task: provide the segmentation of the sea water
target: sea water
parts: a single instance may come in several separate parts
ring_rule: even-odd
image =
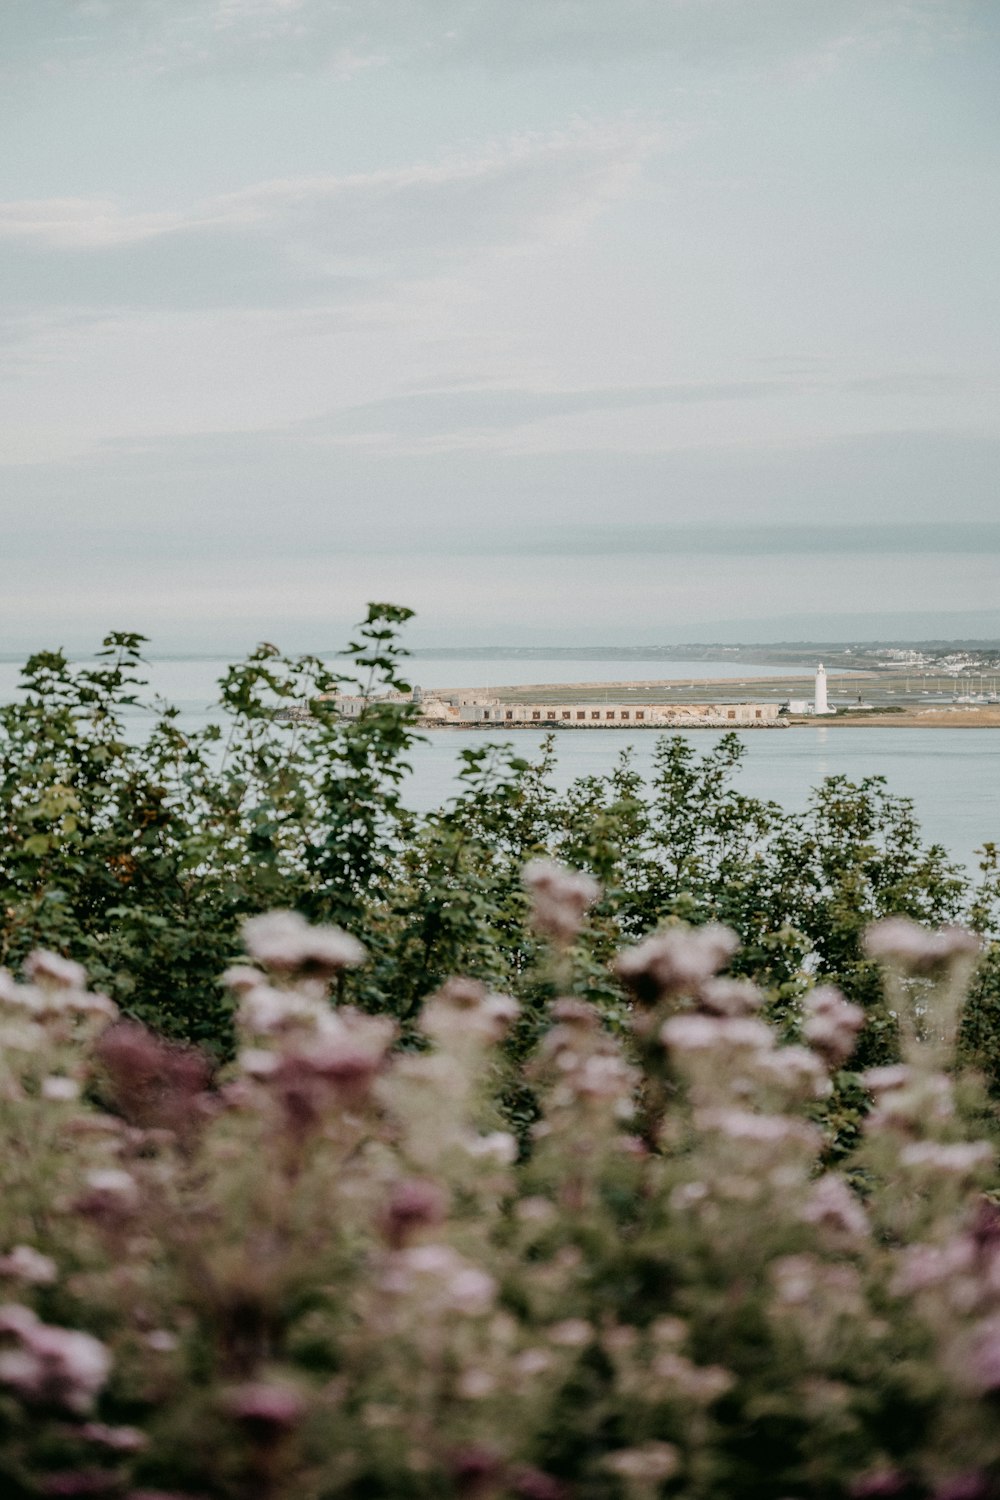
[[[933,729],[814,725],[746,731],[739,735],[746,751],[733,783],[744,794],[773,801],[790,810],[804,810],[812,792],[827,776],[844,776],[855,782],[871,776],[883,776],[891,793],[912,798],[925,840],[941,843],[951,855],[976,872],[976,852],[987,840],[1000,843],[1000,730],[975,728]],[[599,729],[556,734],[553,782],[563,788],[579,776],[607,774],[617,756],[627,745],[635,769],[644,775],[650,772],[657,732]],[[406,801],[417,810],[432,809],[454,793],[459,750],[504,737],[481,731],[433,731],[409,753],[414,770],[406,788]],[[539,752],[543,736],[521,730],[507,740],[527,759]],[[723,731],[696,728],[685,735],[701,754],[717,743]]]

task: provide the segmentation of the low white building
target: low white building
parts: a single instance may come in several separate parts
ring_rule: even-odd
[[[710,726],[715,727],[762,726],[778,722],[779,707],[776,703],[694,704],[507,704],[495,702],[482,704],[464,703],[456,706],[459,723],[501,725],[521,727],[606,728]]]

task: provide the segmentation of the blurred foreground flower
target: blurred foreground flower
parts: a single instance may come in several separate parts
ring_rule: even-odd
[[[522,874],[523,881],[532,898],[531,919],[536,931],[560,946],[567,946],[573,943],[581,931],[586,913],[601,897],[600,885],[586,873],[571,871],[553,861],[538,859],[525,864]]]

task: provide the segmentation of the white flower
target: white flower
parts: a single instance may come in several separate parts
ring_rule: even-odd
[[[644,1485],[657,1485],[675,1474],[679,1466],[679,1456],[676,1448],[664,1442],[652,1441],[637,1447],[618,1450],[607,1455],[603,1460],[603,1466],[622,1478]]]
[[[496,1380],[488,1371],[480,1369],[470,1369],[462,1372],[456,1383],[456,1391],[460,1398],[471,1400],[479,1400],[490,1396],[496,1390]]]
[[[41,1082],[41,1094],[43,1098],[53,1101],[68,1102],[78,1099],[81,1091],[79,1083],[75,1080],[64,1076],[50,1075]]]
[[[18,1245],[6,1255],[0,1258],[0,1274],[34,1285],[51,1285],[57,1280],[57,1265],[51,1258],[28,1246]]]
[[[278,990],[264,984],[242,992],[237,1018],[241,1029],[249,1034],[266,1036],[296,1025],[315,1025],[323,1008],[311,997],[296,990]]]
[[[601,896],[601,887],[591,876],[581,872],[574,872],[548,859],[535,859],[527,863],[522,872],[522,880],[532,897],[532,922],[537,931],[561,944],[572,943],[581,930],[586,912]]]
[[[34,950],[25,962],[25,972],[32,981],[43,986],[64,989],[83,989],[86,984],[86,972],[81,965],[47,950]]]
[[[945,1144],[936,1142],[916,1142],[905,1145],[900,1152],[900,1160],[903,1165],[913,1167],[928,1167],[950,1174],[961,1176],[973,1173],[994,1159],[994,1148],[984,1141]]]
[[[366,951],[361,943],[337,927],[313,927],[298,913],[287,911],[275,911],[248,920],[243,927],[244,940],[250,955],[267,968],[281,972],[301,972],[329,978],[345,969],[355,967],[365,961]]]
[[[712,1017],[694,1013],[687,1013],[670,1017],[660,1030],[660,1038],[663,1044],[678,1051],[694,1051],[717,1049],[766,1051],[774,1045],[773,1033],[765,1023],[746,1017]]]
[[[774,1084],[809,1098],[822,1098],[831,1092],[831,1084],[827,1073],[816,1054],[809,1048],[793,1045],[775,1047],[772,1051],[756,1058],[754,1066],[764,1082]]]
[[[775,1146],[791,1143],[817,1149],[820,1143],[820,1136],[817,1129],[803,1121],[783,1115],[765,1115],[737,1109],[713,1109],[698,1111],[695,1115],[695,1124],[700,1129],[716,1131],[733,1140],[766,1146]]]
[[[869,1234],[869,1223],[863,1206],[844,1180],[833,1173],[827,1173],[815,1184],[800,1214],[803,1221],[831,1230],[835,1233],[849,1239],[863,1238]]]
[[[981,950],[982,942],[978,936],[958,926],[947,926],[932,932],[906,917],[898,916],[884,919],[867,928],[864,944],[869,957],[899,965],[916,973],[931,971],[946,965],[956,958],[973,956]]]
[[[410,1246],[392,1254],[382,1285],[388,1291],[401,1294],[418,1294],[422,1304],[436,1303],[439,1308],[456,1311],[468,1316],[480,1316],[493,1310],[498,1286],[492,1276],[467,1262],[450,1246],[437,1243]]]
[[[465,1148],[469,1154],[476,1158],[495,1162],[500,1165],[512,1165],[517,1158],[518,1146],[515,1137],[508,1132],[496,1131],[483,1136],[470,1137],[464,1142]]]
[[[242,1048],[238,1054],[237,1059],[237,1065],[243,1073],[250,1077],[264,1078],[271,1075],[280,1067],[280,1058],[274,1053],[264,1048]]]
[[[117,1212],[130,1212],[138,1205],[139,1193],[137,1183],[130,1173],[120,1168],[101,1168],[86,1172],[84,1180],[89,1190],[85,1200],[89,1208],[97,1210],[111,1209]]]
[[[835,986],[823,985],[809,992],[802,1003],[806,1018],[802,1028],[803,1035],[816,1052],[832,1067],[837,1067],[847,1059],[854,1050],[858,1033],[864,1025],[865,1015],[861,1008],[846,1000]]]
[[[448,1280],[446,1288],[448,1304],[456,1310],[468,1316],[484,1315],[492,1310],[497,1292],[496,1282],[489,1274],[470,1265],[456,1271]]]
[[[96,1395],[104,1384],[111,1369],[111,1356],[103,1343],[83,1332],[44,1324],[28,1309],[15,1304],[0,1308],[0,1331],[16,1337],[20,1346],[0,1352],[0,1381],[14,1389],[27,1400],[63,1405],[71,1411],[82,1412],[89,1410]]]
[[[589,1344],[594,1336],[593,1326],[585,1320],[578,1318],[570,1318],[553,1325],[547,1330],[550,1342],[560,1347],[580,1348]]]
[[[739,948],[739,940],[733,931],[716,922],[694,928],[676,927],[647,938],[636,946],[619,954],[615,964],[616,973],[639,1000],[649,1002],[668,994],[692,993],[714,976]]]

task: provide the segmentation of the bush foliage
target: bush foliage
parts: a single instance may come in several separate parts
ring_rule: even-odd
[[[614,1015],[623,995],[607,964],[618,946],[672,919],[725,922],[740,935],[739,971],[762,985],[779,1011],[816,978],[830,978],[869,1011],[862,1064],[893,1057],[894,1023],[882,1005],[878,976],[859,945],[866,924],[895,912],[932,925],[960,919],[995,935],[997,924],[996,856],[987,849],[983,884],[977,892],[941,847],[923,843],[909,800],[891,794],[880,777],[823,782],[803,815],[740,793],[736,780],[743,748],[738,734],[723,735],[705,754],[679,735],[660,740],[648,783],[622,754],[607,775],[582,778],[563,793],[552,784],[552,746],[531,762],[510,747],[488,743],[461,751],[457,794],[441,809],[419,816],[405,806],[406,757],[417,736],[411,704],[373,700],[358,721],[342,722],[323,695],[352,684],[361,693],[406,687],[400,632],[411,612],[393,605],[372,605],[338,673],[317,657],[286,658],[266,644],[222,678],[218,711],[205,727],[189,728],[168,704],[137,716],[145,688],[140,636],[109,636],[97,665],[73,665],[60,652],[37,654],[26,663],[20,699],[0,708],[0,961],[15,969],[36,946],[73,956],[129,1015],[227,1056],[232,1046],[231,1007],[215,978],[238,950],[241,922],[278,904],[355,932],[374,954],[369,966],[344,979],[340,999],[408,1023],[429,991],[456,972],[511,991],[532,1008],[551,994],[552,978],[527,918],[520,868],[542,854],[597,877],[604,892],[578,953],[576,991]],[[1000,982],[987,963],[966,1032],[979,1058],[1000,1077],[993,1018]],[[313,713],[308,723],[283,721],[280,710],[307,702]]]

